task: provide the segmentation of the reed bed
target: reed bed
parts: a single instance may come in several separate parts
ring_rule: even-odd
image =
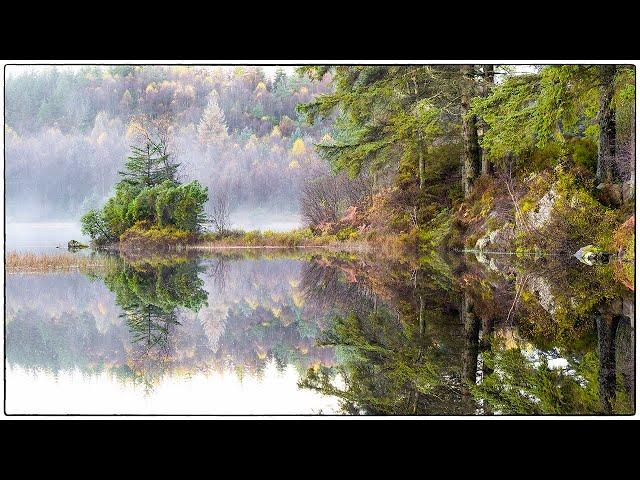
[[[20,273],[70,271],[92,271],[106,266],[109,261],[108,257],[96,256],[89,256],[67,253],[52,254],[46,253],[22,252],[7,252],[5,259],[5,269],[7,273]]]

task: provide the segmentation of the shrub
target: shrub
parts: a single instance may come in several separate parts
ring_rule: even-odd
[[[193,242],[196,238],[191,232],[184,231],[172,226],[159,227],[151,224],[147,221],[138,221],[120,236],[120,242],[126,247],[137,247],[164,248],[178,245],[182,245]]]
[[[337,232],[336,236],[338,240],[342,241],[349,240],[354,240],[358,238],[358,234],[356,229],[351,226],[349,226],[344,228]]]

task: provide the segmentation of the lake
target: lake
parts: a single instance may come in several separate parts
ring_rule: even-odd
[[[43,414],[344,415],[477,415],[632,414],[635,408],[634,292],[615,281],[612,265],[589,267],[571,259],[526,258],[456,254],[401,258],[326,252],[321,250],[244,250],[131,258],[110,256],[104,268],[92,273],[6,274],[6,411],[10,414]]]

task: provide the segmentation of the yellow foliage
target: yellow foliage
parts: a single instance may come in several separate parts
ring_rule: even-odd
[[[295,169],[299,168],[299,162],[295,160],[292,160],[289,164],[289,168],[291,169]]]
[[[294,156],[301,156],[305,154],[306,152],[306,147],[303,140],[301,138],[297,138],[299,139],[296,139],[293,145],[291,150],[291,154]]]
[[[271,133],[271,137],[281,137],[281,131],[279,127],[278,125],[274,126]]]
[[[261,97],[266,90],[266,86],[263,82],[259,82],[256,87],[254,92],[255,92],[256,99],[257,98]]]
[[[305,301],[304,296],[300,293],[296,291],[293,291],[291,297],[292,299],[294,304],[297,308],[301,308],[305,303]]]

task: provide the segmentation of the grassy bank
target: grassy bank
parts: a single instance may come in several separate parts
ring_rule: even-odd
[[[188,246],[188,248],[204,249],[213,248],[281,248],[312,247],[322,247],[340,249],[365,249],[365,242],[356,236],[346,237],[338,235],[316,235],[309,229],[298,229],[285,232],[261,231],[250,231],[234,230],[223,233],[208,232],[200,236],[196,243]]]
[[[186,250],[198,250],[254,248],[325,248],[334,250],[357,251],[370,250],[372,244],[351,231],[348,236],[339,232],[335,234],[315,234],[308,228],[283,232],[230,230],[223,233],[207,232],[197,235],[191,235],[171,227],[157,228],[158,227],[142,228],[138,227],[129,228],[120,238],[118,242],[100,246],[108,250],[119,251],[124,253],[161,251],[168,252],[178,252]]]
[[[7,252],[6,257],[5,268],[7,273],[29,273],[52,272],[58,271],[63,272],[74,271],[89,272],[106,266],[110,260],[107,256],[91,256],[77,255],[69,253],[56,254],[25,252]]]

